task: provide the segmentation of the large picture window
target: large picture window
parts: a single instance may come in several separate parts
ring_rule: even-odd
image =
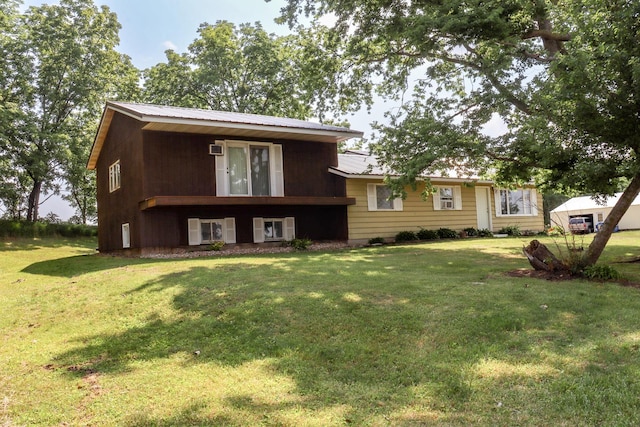
[[[217,141],[216,144],[225,146],[224,152],[225,156],[216,156],[216,190],[218,196],[284,196],[284,187],[282,167],[282,146],[275,144],[246,142],[240,141]]]
[[[535,190],[531,189],[517,189],[515,190],[501,189],[496,191],[496,212],[498,216],[533,216],[537,215],[536,198]]]
[[[392,198],[393,194],[391,188],[383,184],[367,184],[368,210],[371,211],[402,211],[403,209],[402,198]]]

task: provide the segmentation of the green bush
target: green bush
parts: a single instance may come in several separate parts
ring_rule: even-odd
[[[209,249],[213,251],[220,251],[224,247],[225,243],[226,242],[220,241],[215,241],[209,245]]]
[[[441,228],[437,230],[437,232],[438,236],[442,239],[449,239],[458,238],[459,236],[457,232],[451,229],[447,228]]]
[[[368,242],[369,245],[383,244],[384,242],[384,238],[382,237],[376,237],[369,239]]]
[[[618,280],[622,278],[622,276],[619,272],[609,265],[596,264],[591,266],[586,267],[583,271],[583,275],[588,278],[592,280],[599,280],[603,281],[610,280]]]
[[[493,234],[491,230],[487,229],[479,229],[478,232],[478,237],[493,237]]]
[[[310,239],[302,238],[297,238],[288,242],[288,245],[295,249],[296,250],[306,250],[311,246],[312,242]]]
[[[440,238],[437,231],[431,230],[429,230],[421,228],[416,234],[416,235],[419,240],[436,240]]]
[[[479,230],[476,230],[478,229],[471,227],[470,227],[463,229],[463,230],[469,238],[470,237],[475,237],[479,235]]]
[[[414,241],[418,239],[415,232],[411,231],[402,231],[395,235],[395,241],[398,242]]]
[[[510,236],[521,236],[522,234],[518,225],[510,225],[510,226],[506,226],[499,230],[499,234],[506,234]]]
[[[0,237],[11,238],[27,238],[54,237],[56,236],[69,238],[74,237],[88,237],[97,235],[97,226],[92,226],[64,223],[32,222],[24,221],[0,220]]]

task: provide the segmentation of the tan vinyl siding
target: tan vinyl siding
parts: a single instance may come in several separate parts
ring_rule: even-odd
[[[432,195],[423,201],[421,193],[424,189],[424,184],[418,184],[416,192],[407,187],[407,197],[403,202],[403,211],[369,211],[367,199],[367,184],[376,181],[363,179],[346,179],[347,196],[356,198],[356,204],[348,207],[349,241],[367,240],[374,237],[393,238],[400,231],[417,231],[421,228],[435,230],[441,228],[448,228],[458,231],[470,227],[477,228],[477,216],[475,194],[475,187],[462,184],[458,182],[438,182],[437,186],[459,186],[461,190],[462,210],[434,210]],[[496,217],[493,190],[491,193],[492,228],[495,232],[505,225],[518,225],[521,230],[540,230],[544,229],[543,222],[542,197],[537,195],[539,209],[537,217]]]

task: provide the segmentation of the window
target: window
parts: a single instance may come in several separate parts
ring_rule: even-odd
[[[496,191],[496,212],[497,216],[537,216],[536,193],[534,189],[519,189],[513,190],[501,189]]]
[[[122,224],[122,244],[123,248],[130,248],[130,227],[129,223],[124,223],[126,224]]]
[[[284,190],[282,159],[282,146],[275,144],[234,141],[216,141],[216,145],[224,145],[223,156],[217,156],[215,161],[216,167],[216,191],[218,196],[284,196]]]
[[[119,160],[109,166],[109,192],[112,192],[120,188],[121,182],[120,162]]]
[[[291,217],[284,218],[253,218],[254,232],[254,242],[257,243],[276,241],[291,240],[295,238],[295,218]]]
[[[461,186],[434,186],[433,200],[434,210],[462,210]]]
[[[402,211],[403,209],[402,198],[392,198],[392,192],[391,188],[383,184],[367,184],[368,210],[371,211]]]
[[[222,241],[226,243],[236,243],[235,218],[211,219],[188,218],[188,235],[189,245],[197,245],[211,243],[218,241]]]

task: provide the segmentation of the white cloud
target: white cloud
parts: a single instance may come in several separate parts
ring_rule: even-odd
[[[165,41],[162,43],[166,51],[167,50],[172,50],[177,51],[178,48],[177,47],[173,42],[169,41]]]

